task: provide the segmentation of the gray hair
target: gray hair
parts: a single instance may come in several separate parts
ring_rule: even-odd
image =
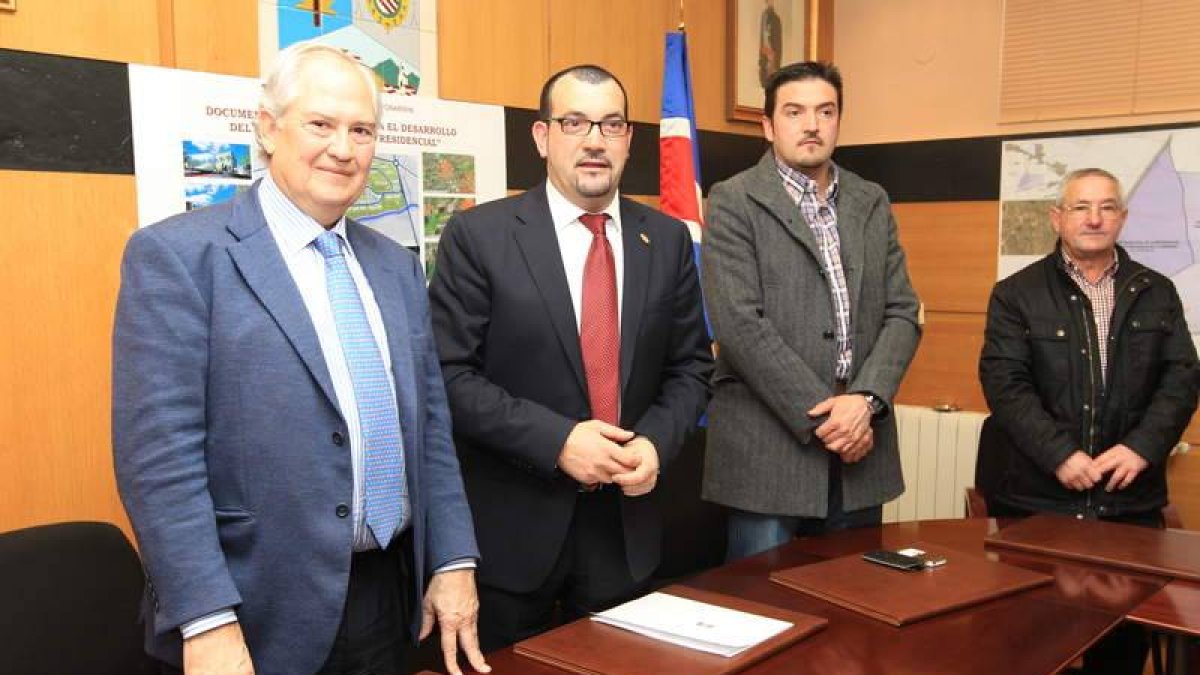
[[[279,52],[270,70],[263,79],[259,110],[267,113],[274,119],[281,117],[297,96],[304,69],[310,62],[320,59],[339,60],[352,65],[362,76],[369,89],[374,93],[374,109],[376,121],[380,119],[381,109],[380,90],[375,73],[353,54],[339,48],[309,41],[295,43]],[[255,124],[255,141],[257,158],[265,165],[269,163],[270,155],[265,151],[262,141],[263,131],[257,118]]]
[[[1060,208],[1065,205],[1066,193],[1071,183],[1082,178],[1093,177],[1107,178],[1117,187],[1117,199],[1121,209],[1125,208],[1124,200],[1122,194],[1123,189],[1119,179],[1109,172],[1101,168],[1089,167],[1074,170],[1068,173],[1061,181],[1055,202],[1055,206]]]

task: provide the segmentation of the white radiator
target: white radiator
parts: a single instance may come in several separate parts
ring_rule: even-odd
[[[939,412],[927,407],[896,405],[893,410],[897,417],[900,457],[907,490],[899,497],[883,506],[883,522],[895,522],[947,518],[965,517],[965,488],[974,484],[974,474],[981,426],[987,414],[975,412]]]

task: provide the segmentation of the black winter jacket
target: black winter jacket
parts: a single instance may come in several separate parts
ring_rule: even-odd
[[[1115,300],[1108,343],[1107,378],[1102,376],[1091,306],[1086,296],[1068,276],[1059,250],[995,285],[990,301],[984,345],[980,362],[980,379],[999,434],[987,434],[980,449],[980,465],[996,467],[1001,475],[988,477],[989,499],[1024,509],[1105,518],[1158,509],[1167,504],[1166,459],[1196,410],[1198,374],[1196,353],[1176,289],[1168,278],[1134,261],[1118,246],[1119,267],[1115,280]],[[1126,489],[1106,492],[1106,479],[1085,493],[1068,489],[1057,480],[1054,470],[1078,449],[1095,456],[1122,442],[1147,460],[1150,465]]]

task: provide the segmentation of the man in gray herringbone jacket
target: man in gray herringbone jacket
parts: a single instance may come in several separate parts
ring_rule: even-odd
[[[836,67],[806,61],[783,67],[768,82],[762,125],[772,146],[755,166],[711,188],[707,232],[702,257],[704,290],[718,347],[704,481],[704,498],[730,507],[728,558],[735,559],[776,546],[797,535],[880,523],[883,503],[904,491],[891,402],[919,341],[918,300],[911,286],[887,196],[881,187],[835,165],[831,160],[842,112],[842,81]]]

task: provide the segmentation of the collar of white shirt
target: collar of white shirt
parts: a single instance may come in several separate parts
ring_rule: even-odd
[[[285,195],[267,171],[258,186],[258,196],[267,223],[286,258],[298,253],[310,245],[317,237],[325,232],[325,228],[310,216],[305,213]],[[347,241],[346,220],[344,214],[332,229],[343,241]]]
[[[579,216],[587,212],[572,203],[558,191],[548,179],[545,184],[548,201],[552,219],[555,229],[559,231],[574,223],[579,222]],[[611,224],[615,227],[615,231],[619,235],[621,231],[621,227],[619,203],[619,191],[601,212],[609,215]]]

